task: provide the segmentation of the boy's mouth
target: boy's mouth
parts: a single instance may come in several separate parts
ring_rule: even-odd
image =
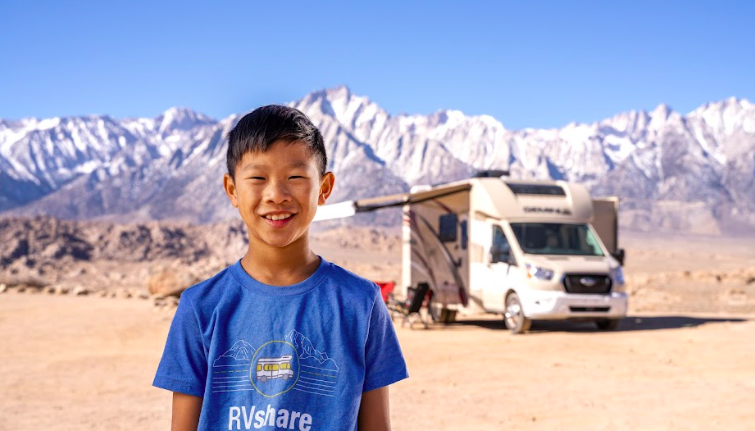
[[[264,215],[263,217],[269,220],[277,221],[280,220],[284,220],[294,216],[296,214],[287,213],[283,213],[285,214],[272,214]]]
[[[267,223],[273,227],[278,228],[284,227],[286,225],[294,218],[296,214],[292,213],[278,213],[276,214],[268,214],[261,216]]]

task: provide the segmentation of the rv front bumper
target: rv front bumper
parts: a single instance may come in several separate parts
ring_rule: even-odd
[[[554,320],[584,318],[621,318],[626,316],[628,305],[628,295],[624,293],[614,293],[602,295],[598,294],[572,294],[564,292],[531,290],[526,293],[518,291],[522,304],[524,314],[531,319],[544,320]]]

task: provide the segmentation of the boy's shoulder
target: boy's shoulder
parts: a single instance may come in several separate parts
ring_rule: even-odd
[[[231,270],[234,264],[231,264],[226,267],[214,275],[187,288],[181,293],[181,300],[187,299],[190,302],[194,302],[200,299],[215,296],[224,292],[226,289],[221,288],[221,285],[227,285],[234,282],[234,279]]]
[[[374,300],[380,293],[380,289],[376,283],[321,257],[324,274],[322,282],[328,283],[339,291],[339,294],[362,297],[366,300]],[[181,296],[182,299],[187,298],[189,302],[202,301],[215,301],[221,296],[228,293],[229,287],[242,285],[243,281],[236,272],[240,270],[238,261],[229,265],[211,277],[200,282],[184,290]]]
[[[359,286],[368,289],[378,289],[376,283],[334,263],[328,262],[332,269],[331,272],[331,277],[342,279]]]
[[[339,286],[344,294],[349,293],[364,296],[368,299],[374,300],[380,293],[380,288],[376,283],[357,274],[334,263],[329,263],[332,269],[329,274],[332,282]]]

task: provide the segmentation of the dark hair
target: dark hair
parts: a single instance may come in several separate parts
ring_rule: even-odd
[[[320,175],[325,175],[327,164],[327,158],[323,138],[320,132],[307,116],[297,109],[291,107],[279,105],[268,105],[256,109],[243,117],[227,135],[228,144],[226,160],[229,175],[233,178],[235,174],[235,168],[245,153],[260,151],[265,152],[277,141],[293,142],[300,141],[306,144],[317,159]]]

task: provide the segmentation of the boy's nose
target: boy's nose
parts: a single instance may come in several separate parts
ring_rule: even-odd
[[[283,183],[271,181],[269,185],[266,189],[265,199],[270,202],[277,203],[288,201],[292,198],[291,197],[287,187]]]

